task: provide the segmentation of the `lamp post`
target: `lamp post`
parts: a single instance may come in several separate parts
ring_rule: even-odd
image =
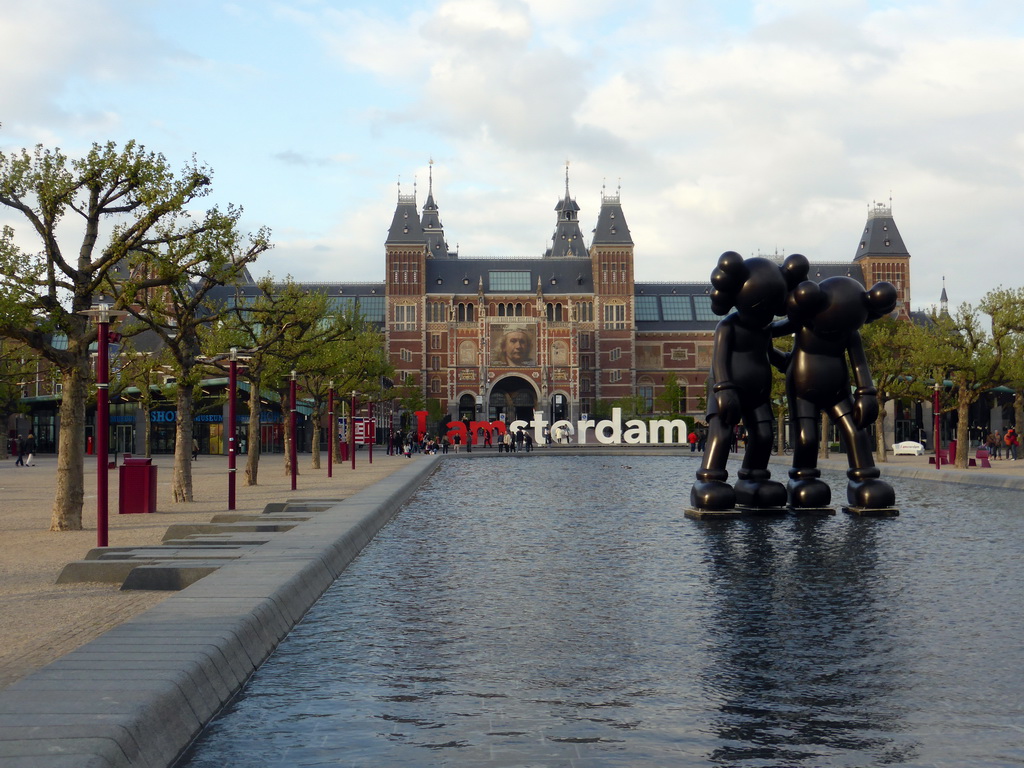
[[[297,449],[296,445],[297,441],[296,426],[296,382],[297,372],[292,369],[290,383],[290,424],[291,438],[290,453],[291,475],[291,490],[297,490]]]
[[[351,469],[355,470],[356,466],[355,453],[355,429],[356,409],[357,403],[356,396],[357,394],[354,390],[351,395],[350,415],[349,424],[349,442],[351,462]]]
[[[937,379],[934,384],[933,407],[933,435],[934,441],[935,463],[937,471],[941,469],[940,440],[940,412],[939,397],[940,385]]]
[[[210,364],[222,369],[223,360],[228,360],[228,404],[227,427],[228,465],[228,510],[236,510],[236,505],[237,439],[237,382],[239,366],[250,359],[252,350],[240,350],[236,347],[231,347],[227,354],[221,354],[210,357],[202,356],[196,357],[199,362]]]
[[[97,391],[96,429],[97,491],[97,547],[108,547],[108,474],[109,408],[109,357],[110,323],[122,317],[127,313],[110,309],[110,304],[101,303],[94,307],[79,313],[93,319],[97,326],[97,356],[96,369]]]
[[[368,463],[372,465],[373,459],[373,447],[375,439],[375,431],[373,407],[373,403],[371,399],[368,403],[368,418],[365,432],[363,433],[367,436],[368,450]]]
[[[336,432],[334,408],[334,383],[332,379],[329,384],[328,399],[328,460],[327,475],[329,478],[333,476],[333,467],[334,445],[336,438]]]

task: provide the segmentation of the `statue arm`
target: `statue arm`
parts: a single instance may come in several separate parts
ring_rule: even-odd
[[[732,376],[732,367],[734,351],[734,331],[726,319],[718,323],[715,333],[712,363],[712,372],[714,380],[711,397],[715,400],[718,416],[725,425],[736,425],[741,418],[739,394]]]
[[[866,355],[859,332],[853,332],[848,347],[848,354],[852,368],[855,387],[854,394],[854,419],[858,427],[865,428],[877,420],[878,410],[877,391],[874,387]]]
[[[791,352],[786,352],[769,345],[768,355],[769,363],[777,370],[782,373],[785,373],[791,357]],[[795,332],[798,324],[788,319],[773,322],[770,327],[770,334],[772,338],[789,335]]]

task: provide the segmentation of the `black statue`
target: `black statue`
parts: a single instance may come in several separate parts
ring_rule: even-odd
[[[787,320],[776,323],[776,334],[795,332],[794,348],[786,370],[786,384],[792,427],[794,453],[788,488],[790,508],[799,509],[822,508],[831,502],[831,490],[820,478],[818,459],[818,427],[821,412],[826,412],[842,433],[848,452],[849,465],[847,498],[851,507],[873,510],[891,508],[895,502],[895,493],[890,485],[879,479],[880,472],[874,465],[867,429],[878,416],[878,402],[859,332],[860,327],[892,312],[897,302],[896,288],[888,282],[878,282],[868,291],[851,277],[830,277],[818,284],[811,281],[802,282],[791,293],[787,302]],[[851,395],[847,357],[853,372],[855,389]]]
[[[712,387],[708,405],[708,443],[691,492],[691,505],[698,510],[726,512],[738,506],[753,509],[820,509],[831,503],[831,490],[821,479],[817,466],[820,413],[826,412],[841,431],[848,450],[848,502],[852,508],[862,510],[892,510],[896,498],[892,487],[881,479],[873,461],[867,429],[878,416],[878,402],[858,330],[867,323],[893,312],[898,297],[894,285],[882,281],[867,290],[851,277],[831,277],[818,284],[807,280],[809,265],[804,255],[789,255],[781,266],[765,258],[745,258],[734,252],[723,253],[712,275],[712,310],[725,316],[716,327],[712,365]],[[793,462],[787,487],[770,479],[768,465],[771,451],[773,417],[770,400],[772,366],[786,373],[786,390],[792,424]],[[735,487],[728,485],[727,462],[736,426],[742,422],[747,432],[747,444]],[[773,348],[772,338],[795,333],[793,353],[785,354]],[[856,387],[851,394],[847,358],[852,369]],[[772,321],[785,314],[786,320]]]
[[[736,252],[725,252],[712,275],[712,310],[720,316],[736,308],[720,321],[715,331],[712,367],[713,387],[708,402],[708,440],[702,464],[691,492],[691,506],[701,510],[730,510],[737,506],[760,508],[785,507],[787,500],[786,486],[770,480],[768,465],[772,445],[771,365],[784,366],[784,357],[772,348],[773,320],[785,312],[788,292],[808,276],[808,262],[802,255],[792,255],[781,265],[761,257],[745,259]],[[735,428],[742,420],[747,432],[747,444],[735,488],[727,484],[728,473],[726,466]]]

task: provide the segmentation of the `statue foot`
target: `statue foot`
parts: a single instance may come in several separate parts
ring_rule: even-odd
[[[851,506],[867,509],[881,509],[895,506],[895,491],[887,482],[873,478],[858,480],[849,480],[847,494],[848,501]]]
[[[791,479],[788,484],[789,506],[795,508],[810,509],[826,507],[831,503],[831,488],[818,478],[807,478],[805,479]]]
[[[732,487],[722,481],[710,480],[696,482],[691,489],[690,503],[695,509],[714,510],[725,510],[734,508],[736,504],[736,494]]]
[[[786,486],[779,482],[768,480],[748,480],[740,478],[736,483],[735,487],[736,503],[742,506],[757,508],[767,508],[784,507],[787,503],[787,491]]]

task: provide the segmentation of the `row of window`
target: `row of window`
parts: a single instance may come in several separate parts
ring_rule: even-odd
[[[673,295],[651,296],[642,295],[635,298],[635,313],[637,322],[650,321],[713,321],[718,318],[712,313],[710,295]]]

